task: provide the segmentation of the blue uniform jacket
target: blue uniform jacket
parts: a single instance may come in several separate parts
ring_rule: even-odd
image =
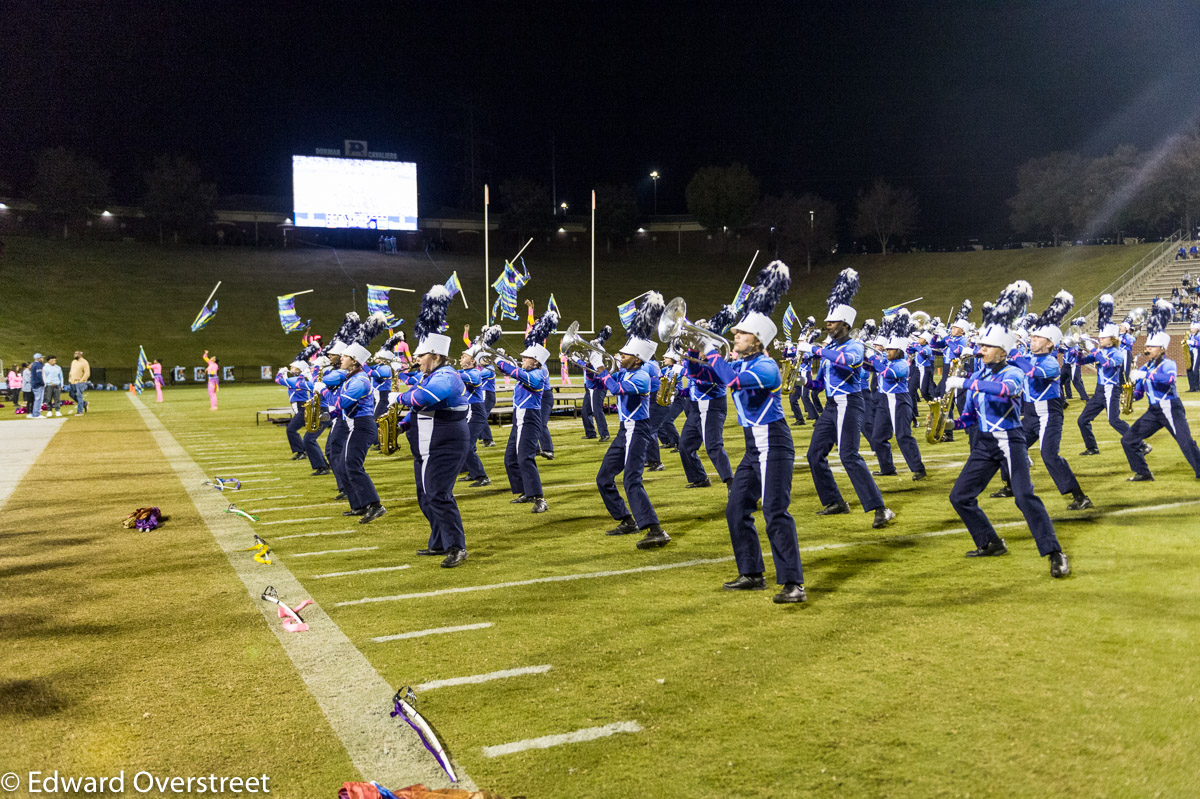
[[[311,396],[311,385],[305,377],[301,376],[290,376],[276,374],[276,383],[287,388],[289,402],[295,402],[304,403],[308,401]]]
[[[1052,352],[1042,355],[1024,355],[1014,359],[1014,364],[1026,375],[1026,396],[1028,401],[1033,402],[1055,399],[1061,396],[1059,381],[1060,369],[1056,355]]]
[[[1097,350],[1093,353],[1081,354],[1079,361],[1080,365],[1095,362],[1098,375],[1098,385],[1103,386],[1110,385],[1121,386],[1123,382],[1124,366],[1126,359],[1126,352],[1121,347],[1110,347]]]
[[[468,403],[465,387],[459,372],[450,365],[444,365],[427,374],[422,374],[412,388],[402,393],[398,401],[412,408],[412,412],[434,412],[444,410],[465,411]]]
[[[618,417],[620,421],[636,421],[649,418],[650,387],[651,379],[645,364],[634,370],[621,369],[611,375],[604,371],[600,373],[604,379],[605,389],[617,398]]]
[[[821,373],[825,387],[828,396],[847,395],[860,392],[862,388],[861,381],[861,373],[864,360],[864,348],[861,342],[851,337],[839,344],[833,343],[824,347],[814,347],[813,355],[821,358]]]
[[[962,415],[955,422],[955,429],[963,429],[977,424],[982,432],[993,432],[1012,429],[1021,425],[1021,409],[1023,402],[1024,373],[1017,367],[1008,364],[985,365],[972,377],[966,380],[964,388],[968,392]]]
[[[1141,399],[1144,395],[1152,406],[1170,400],[1178,396],[1176,383],[1177,379],[1177,364],[1171,359],[1165,357],[1156,365],[1147,365],[1146,374],[1144,378],[1134,381],[1134,399]],[[1164,412],[1170,413],[1169,409]]]
[[[777,364],[762,352],[730,363],[721,358],[719,353],[714,350],[706,354],[708,366],[722,384],[732,390],[739,423],[742,427],[760,426],[784,419],[780,394],[782,384],[780,371]]]
[[[478,368],[471,368],[458,371],[467,392],[467,400],[468,404],[480,404],[484,403],[482,370]]]
[[[517,380],[517,384],[513,391],[513,402],[514,408],[530,409],[540,409],[542,402],[542,392],[548,384],[548,372],[544,367],[528,370],[521,369],[506,361],[498,361],[497,368],[505,374]]]
[[[880,379],[879,391],[886,394],[908,394],[909,365],[904,357],[893,360],[888,360],[881,356],[874,356],[867,360],[868,367],[879,375]]]

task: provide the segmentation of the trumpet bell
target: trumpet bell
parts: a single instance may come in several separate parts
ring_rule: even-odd
[[[705,345],[712,344],[720,350],[722,357],[727,357],[731,349],[729,341],[723,337],[690,322],[686,317],[686,303],[682,297],[676,297],[669,302],[660,318],[657,331],[660,340],[668,344],[677,338],[686,349],[703,349]]]

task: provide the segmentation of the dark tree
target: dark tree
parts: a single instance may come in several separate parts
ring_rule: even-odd
[[[1104,231],[1110,231],[1117,235],[1144,220],[1148,213],[1147,196],[1143,191],[1147,174],[1141,167],[1145,161],[1134,146],[1121,144],[1111,154],[1099,157],[1087,163],[1082,175],[1080,189],[1072,209],[1072,220],[1077,230],[1088,238]]]
[[[199,167],[184,157],[162,155],[155,159],[154,169],[146,175],[146,195],[143,206],[146,217],[158,226],[160,244],[164,242],[164,233],[170,233],[177,243],[180,236],[194,240],[199,239],[208,225],[215,219],[214,208],[217,194],[215,184],[203,182]]]
[[[521,177],[506,181],[499,186],[499,196],[503,210],[500,221],[500,229],[522,244],[529,238],[548,234],[554,230],[555,224],[551,193],[548,187],[527,178]]]
[[[762,198],[755,215],[757,224],[767,232],[773,246],[775,257],[786,260],[794,254],[803,256],[810,273],[813,258],[832,253],[836,247],[837,209],[835,204],[811,193],[796,196],[788,192],[778,196],[770,195]]]
[[[688,210],[702,226],[714,233],[721,233],[723,248],[728,246],[727,233],[744,227],[750,222],[759,198],[760,189],[759,182],[744,165],[735,163],[727,167],[709,166],[699,169],[688,183],[685,193]]]
[[[1056,247],[1062,238],[1070,234],[1074,225],[1074,208],[1078,205],[1082,189],[1082,179],[1085,163],[1080,155],[1068,152],[1056,152],[1042,157],[1030,159],[1019,168],[1017,178],[1018,192],[1007,201],[1011,211],[1010,222],[1015,233],[1050,234]]]
[[[71,226],[85,222],[89,212],[104,207],[111,195],[109,174],[90,158],[80,156],[65,148],[57,147],[44,150],[39,156],[35,177],[31,189],[31,196],[41,210],[53,215],[62,223],[63,237],[67,239]]]
[[[895,239],[904,237],[913,230],[919,213],[918,203],[915,195],[908,189],[894,187],[879,178],[869,191],[858,193],[857,210],[854,226],[856,235],[868,236],[880,242],[882,255],[886,255],[889,250],[889,244]]]
[[[1194,127],[1184,133],[1173,137],[1166,147],[1167,154],[1155,174],[1149,193],[1149,210],[1152,221],[1160,224],[1160,229],[1170,231],[1180,228],[1191,234],[1200,222],[1200,128]]]
[[[614,242],[624,243],[637,230],[639,214],[635,192],[628,184],[618,186],[603,185],[596,188],[596,233],[605,239],[607,252],[612,252]]]

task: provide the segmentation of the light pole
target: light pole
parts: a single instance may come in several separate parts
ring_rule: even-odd
[[[650,177],[652,178],[654,189],[654,216],[657,216],[657,182],[660,176],[659,171],[655,170],[650,173]]]
[[[810,237],[807,248],[807,272],[811,274],[811,249],[813,245],[815,220],[815,211],[810,210]]]
[[[560,202],[560,207],[562,210],[564,221],[566,218],[569,205],[566,201]]]

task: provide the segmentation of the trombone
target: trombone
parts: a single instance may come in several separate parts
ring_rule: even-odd
[[[702,350],[709,345],[717,347],[723,358],[728,358],[731,348],[730,342],[723,337],[688,321],[686,317],[686,301],[681,297],[676,297],[669,302],[660,318],[657,330],[660,341],[669,343],[678,337],[680,344],[688,349]]]
[[[590,355],[597,354],[602,358],[605,369],[611,373],[616,372],[619,367],[615,357],[602,348],[589,342],[578,334],[580,323],[576,321],[571,324],[563,335],[560,345],[560,353],[570,358],[574,357],[588,362]]]

